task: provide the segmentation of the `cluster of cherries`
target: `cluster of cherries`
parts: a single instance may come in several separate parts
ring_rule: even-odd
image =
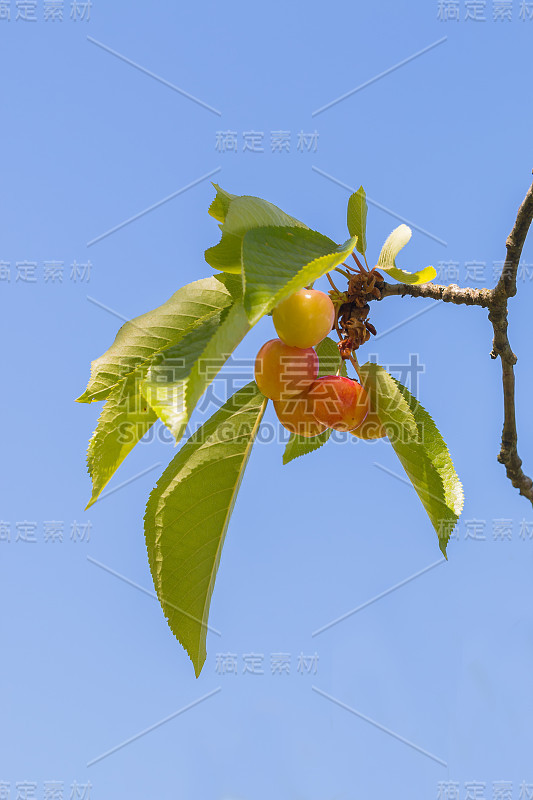
[[[318,377],[319,360],[314,347],[322,341],[333,328],[335,319],[335,309],[330,297],[322,291],[311,289],[302,289],[281,302],[273,311],[273,322],[279,338],[268,341],[260,349],[255,361],[255,378],[260,391],[273,402],[278,419],[287,430],[304,437],[315,437],[328,428],[348,432],[365,439],[381,438],[386,435],[375,412],[371,411],[368,394],[358,381],[338,375]]]

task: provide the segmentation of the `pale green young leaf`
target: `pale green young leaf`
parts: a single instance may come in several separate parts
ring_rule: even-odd
[[[365,192],[362,185],[357,191],[351,195],[348,202],[347,215],[347,223],[350,236],[357,236],[356,250],[364,256],[366,253],[367,244],[366,235],[366,227],[367,213],[368,209]]]
[[[157,415],[171,431],[178,443],[182,437],[197,402],[214,379],[235,348],[242,340],[250,328],[242,303],[238,301],[232,306],[213,317],[206,320],[185,335],[179,343],[159,354],[153,359],[140,386],[142,394]]]
[[[381,271],[386,272],[389,276],[402,283],[409,284],[420,284],[432,281],[436,276],[436,270],[431,265],[416,272],[412,273],[399,268],[390,267],[390,268],[379,267]]]
[[[164,472],[148,501],[145,517],[145,533],[150,567],[156,591],[170,628],[188,653],[198,677],[205,661],[209,609],[226,531],[255,437],[268,402],[252,382],[239,391],[186,442]]]
[[[355,249],[356,237],[351,238],[341,245],[337,245],[329,238],[309,229],[284,227],[264,227],[251,230],[246,233],[243,241],[244,291],[244,303],[251,325],[255,324],[262,316],[272,310],[280,301],[316,280],[341,263]]]
[[[269,202],[253,196],[241,196],[233,198],[224,205],[220,202],[216,209],[224,208],[224,221],[220,226],[222,233],[221,242],[205,251],[205,258],[208,264],[214,268],[225,272],[240,273],[242,266],[242,241],[246,232],[258,227],[271,226],[297,227],[307,229],[305,225]]]
[[[413,273],[404,270],[397,267],[395,259],[401,249],[410,241],[412,234],[411,230],[407,225],[403,224],[392,231],[382,248],[377,264],[379,270],[385,272],[396,280],[409,284],[419,284],[428,282],[434,279],[437,273],[433,266],[429,266]]]
[[[365,364],[360,370],[364,385],[370,395],[372,405],[386,430],[392,445],[408,477],[420,499],[439,538],[439,546],[445,557],[447,543],[462,510],[463,500],[462,487],[456,473],[447,448],[431,417],[409,392],[381,367],[375,364]]]
[[[155,422],[157,418],[140,393],[137,378],[130,377],[114,388],[109,395],[102,410],[94,433],[90,440],[87,453],[87,467],[92,480],[92,495],[87,508],[94,503],[114,473],[129,453]]]
[[[130,375],[138,372],[150,362],[154,356],[179,342],[187,332],[204,321],[216,315],[233,303],[232,294],[224,284],[213,276],[187,285],[179,290],[163,305],[128,322],[120,328],[113,344],[105,353],[91,364],[91,376],[86,390],[77,402],[90,402],[107,398],[114,387]]]

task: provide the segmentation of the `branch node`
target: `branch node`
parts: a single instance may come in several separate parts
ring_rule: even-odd
[[[516,295],[517,287],[516,278],[523,246],[533,219],[533,183],[529,189],[517,213],[516,220],[511,231],[506,240],[507,253],[503,269],[496,286],[492,289],[461,288],[455,284],[444,286],[430,283],[422,284],[389,284],[384,281],[376,283],[382,298],[395,295],[427,298],[455,304],[474,305],[489,309],[489,319],[492,324],[494,335],[490,357],[495,360],[499,355],[502,365],[502,377],[504,401],[504,420],[501,449],[497,460],[505,466],[507,476],[515,488],[533,504],[533,481],[523,473],[517,450],[517,434],[515,412],[515,388],[514,367],[518,359],[510,347],[507,330],[508,299]]]

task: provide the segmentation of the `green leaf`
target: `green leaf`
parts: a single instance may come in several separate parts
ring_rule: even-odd
[[[243,285],[242,274],[238,274],[219,272],[220,273],[215,273],[213,277],[223,284],[227,289],[231,295],[234,301],[238,300],[242,300],[243,294]]]
[[[360,367],[360,375],[364,386],[370,397],[372,407],[377,413],[390,441],[401,440],[405,441],[418,440],[418,430],[415,419],[406,400],[392,376],[379,365],[369,362]]]
[[[170,628],[188,653],[198,677],[206,658],[206,639],[209,608],[225,535],[250,452],[267,403],[254,383],[250,383],[238,392],[187,441],[164,472],[148,501],[145,517],[145,532],[149,561],[156,591]]]
[[[317,345],[316,349],[319,359],[319,371],[318,376],[335,375],[339,369],[340,374],[346,376],[346,366],[344,361],[340,356],[339,350],[337,345],[331,338],[327,337]],[[331,429],[328,429],[315,437],[303,437],[292,433],[283,454],[283,465],[287,464],[291,461],[301,456],[312,452],[318,449],[327,442],[331,434]]]
[[[331,434],[331,429],[327,429],[316,436],[309,438],[294,434],[291,434],[290,438],[285,448],[282,459],[284,466],[295,459],[315,451],[324,445],[328,441]]]
[[[411,230],[407,225],[402,224],[391,233],[384,244],[379,257],[377,264],[378,269],[385,272],[396,280],[410,284],[419,284],[428,282],[434,279],[437,273],[434,267],[430,266],[416,272],[412,273],[396,267],[395,259],[401,249],[410,241],[412,234]]]
[[[307,228],[303,223],[286,214],[273,204],[259,198],[250,196],[232,197],[231,201],[220,200],[215,209],[220,216],[224,215],[223,223],[220,227],[222,232],[222,237],[219,243],[205,251],[205,258],[208,264],[214,268],[225,272],[240,273],[242,268],[242,243],[244,235],[252,229],[271,225],[276,226]]]
[[[366,224],[368,207],[367,205],[365,192],[362,185],[357,191],[351,195],[348,202],[347,217],[347,223],[349,232],[352,237],[357,236],[357,242],[356,249],[364,256],[366,253],[367,244],[366,237]]]
[[[222,223],[224,222],[232,200],[236,199],[237,196],[227,192],[215,183],[212,183],[217,193],[208,210],[209,214],[218,221]]]
[[[340,374],[346,375],[346,368],[344,360],[341,357],[337,343],[327,336],[315,347],[319,360],[319,368],[318,377],[323,377],[327,375],[335,375],[340,368]]]
[[[157,415],[173,433],[177,443],[181,438],[196,404],[235,348],[242,340],[250,328],[242,303],[239,301],[219,314],[206,320],[185,335],[179,343],[155,357],[140,385],[141,392]]]
[[[410,392],[404,386],[394,379],[399,389],[408,403],[417,425],[420,440],[428,457],[441,478],[443,486],[446,506],[451,510],[453,516],[446,515],[443,521],[448,525],[440,525],[439,538],[441,549],[446,556],[446,547],[453,529],[450,524],[457,520],[462,512],[464,504],[464,494],[461,482],[457,474],[447,446],[432,417]]]
[[[430,416],[412,395],[380,366],[369,363],[360,368],[362,380],[371,398],[371,402],[387,432],[392,445],[406,473],[421,501],[439,538],[439,546],[445,557],[447,543],[463,508],[463,491],[444,441]]]
[[[265,314],[272,310],[280,301],[319,278],[342,262],[354,249],[356,242],[355,237],[338,246],[330,238],[310,229],[281,227],[265,227],[251,230],[244,236],[243,247],[244,281],[245,288],[244,303],[250,323],[254,324]]]
[[[140,393],[137,378],[133,377],[126,380],[112,390],[101,412],[96,429],[89,443],[87,454],[87,467],[92,480],[92,495],[87,508],[94,503],[116,470],[128,454],[153,425],[157,418]]]
[[[232,304],[233,300],[231,293],[223,283],[213,276],[187,285],[179,290],[163,305],[128,322],[121,327],[112,346],[99,358],[92,362],[90,379],[86,390],[82,396],[78,398],[78,402],[89,402],[105,399],[116,385],[148,364],[154,356],[179,342],[187,332]]]

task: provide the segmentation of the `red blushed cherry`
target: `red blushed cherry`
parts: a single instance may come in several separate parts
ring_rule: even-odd
[[[310,438],[318,435],[327,429],[327,426],[317,421],[313,412],[313,404],[309,399],[306,393],[297,397],[278,401],[274,401],[274,406],[278,419],[283,426],[292,433],[306,438]]]
[[[316,380],[306,395],[313,404],[313,413],[317,421],[330,428],[340,431],[351,431],[359,426],[365,419],[370,409],[369,397],[365,390],[358,382],[343,376],[326,376]]]
[[[307,390],[315,380],[318,374],[319,364],[318,356],[313,348],[302,349],[286,345],[279,339],[273,339],[263,345],[257,355],[255,365],[255,380],[261,392],[271,400],[282,400],[299,395]]]

